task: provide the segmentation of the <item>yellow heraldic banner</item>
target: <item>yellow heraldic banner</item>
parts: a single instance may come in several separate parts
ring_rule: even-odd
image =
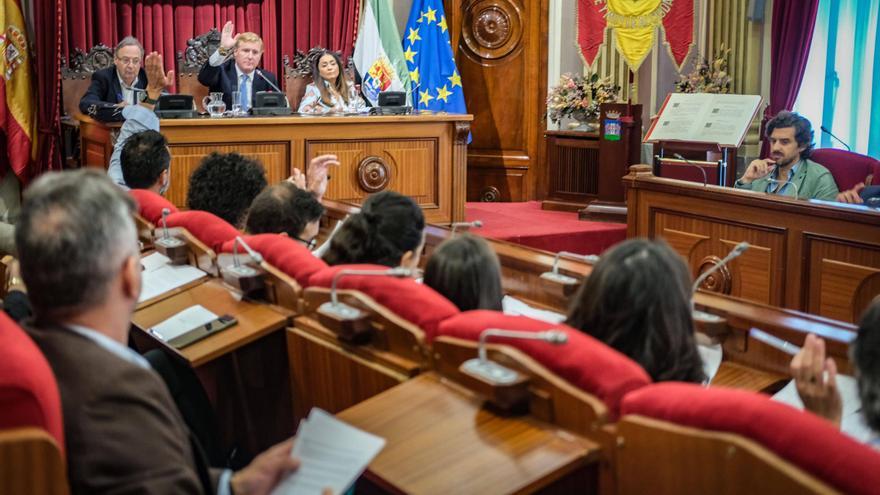
[[[19,178],[25,180],[29,164],[36,159],[37,148],[36,129],[36,107],[34,92],[31,61],[26,36],[26,29],[19,0],[0,0],[0,51],[0,73],[3,79],[0,89],[0,127],[5,134],[8,165]]]
[[[671,7],[673,0],[606,0],[606,23],[615,31],[618,50],[626,60],[632,71],[637,71],[640,65],[644,60],[654,45],[657,28],[663,21],[664,17]]]

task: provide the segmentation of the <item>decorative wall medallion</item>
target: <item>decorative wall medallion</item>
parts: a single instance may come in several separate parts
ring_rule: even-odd
[[[489,186],[482,189],[480,193],[480,202],[495,202],[499,201],[500,197],[500,193],[499,189],[493,186]]]
[[[465,46],[477,56],[486,59],[497,59],[506,56],[519,46],[522,35],[522,14],[516,2],[509,0],[478,0],[467,7],[462,27],[462,38]]]
[[[730,294],[732,286],[732,276],[729,269],[729,266],[725,265],[715,272],[707,277],[705,281],[701,284],[699,288],[709,291],[724,294]],[[709,270],[722,260],[718,256],[713,255],[705,258],[701,261],[697,271],[696,277]]]
[[[388,165],[381,157],[375,156],[369,156],[360,161],[357,167],[356,174],[359,187],[368,193],[373,193],[378,192],[386,188],[390,180],[390,171]]]

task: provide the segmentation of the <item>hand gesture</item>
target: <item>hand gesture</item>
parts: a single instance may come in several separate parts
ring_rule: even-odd
[[[328,184],[329,176],[328,170],[331,165],[340,165],[336,155],[332,155],[328,154],[315,157],[311,160],[307,170],[308,176],[306,182],[308,188],[316,197],[320,201],[325,193]]]
[[[150,97],[156,97],[167,87],[171,85],[174,80],[174,73],[173,69],[165,73],[163,59],[161,55],[154,51],[148,54],[145,59],[145,70],[147,77],[147,84],[146,91]]]
[[[294,168],[290,177],[288,177],[287,182],[294,184],[297,188],[305,190],[306,188],[306,177],[300,169]]]
[[[844,203],[859,204],[863,203],[860,193],[865,187],[865,183],[858,183],[852,188],[848,190],[840,192],[837,196],[836,201]]]
[[[798,393],[804,405],[805,409],[832,422],[839,428],[842,414],[842,401],[837,388],[836,379],[837,370],[836,364],[832,358],[825,358],[825,341],[813,334],[809,334],[806,339],[803,348],[793,359],[790,365],[791,372],[796,384]]]
[[[762,178],[771,173],[776,167],[774,160],[767,158],[769,159],[760,159],[752,161],[747,168],[744,174],[740,179],[742,183],[748,184],[755,180]]]
[[[227,21],[224,25],[222,29],[221,34],[220,47],[230,51],[234,47],[239,35],[237,34],[233,35],[234,29],[234,25],[232,21]]]

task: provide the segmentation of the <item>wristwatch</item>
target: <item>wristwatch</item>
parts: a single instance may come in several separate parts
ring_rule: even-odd
[[[224,57],[226,57],[230,54],[231,50],[223,47],[219,47],[218,50],[219,54]]]
[[[150,96],[146,96],[142,101],[142,103],[150,104],[151,105],[155,105],[158,101],[158,99],[154,99],[149,97]]]

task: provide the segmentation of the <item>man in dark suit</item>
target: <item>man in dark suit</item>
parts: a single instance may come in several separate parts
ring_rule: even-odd
[[[199,82],[208,87],[210,92],[222,92],[227,109],[232,109],[232,98],[233,92],[239,91],[241,99],[241,111],[246,112],[252,108],[254,94],[260,91],[274,91],[278,86],[276,76],[270,72],[258,69],[263,51],[263,41],[256,33],[246,32],[233,36],[234,24],[228,21],[222,29],[220,45],[201,69],[198,76]]]
[[[279,444],[257,457],[249,466],[236,473],[208,468],[203,453],[183,422],[165,385],[142,357],[127,347],[130,319],[141,289],[141,266],[132,215],[133,201],[105,175],[102,171],[84,170],[44,174],[26,191],[16,239],[19,247],[21,274],[30,294],[35,318],[24,325],[47,358],[58,382],[62,403],[69,482],[73,494],[129,493],[182,494],[233,493],[268,494],[283,476],[296,468],[298,462],[289,456],[293,440]]]
[[[93,72],[90,86],[79,102],[80,112],[103,122],[112,122],[123,121],[122,108],[127,105],[141,105],[151,109],[162,92],[173,80],[173,70],[165,74],[161,57],[156,51],[145,56],[143,47],[136,38],[129,36],[121,39],[114,52],[114,66]]]

